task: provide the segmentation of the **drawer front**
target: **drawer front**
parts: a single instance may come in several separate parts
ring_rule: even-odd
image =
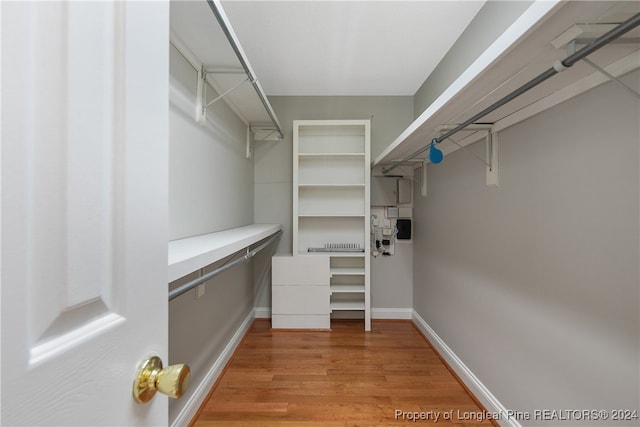
[[[272,282],[273,286],[329,286],[329,257],[323,256],[291,256],[287,257],[277,256],[272,257]]]
[[[328,314],[330,311],[330,303],[329,288],[322,286],[274,286],[272,289],[272,314]]]

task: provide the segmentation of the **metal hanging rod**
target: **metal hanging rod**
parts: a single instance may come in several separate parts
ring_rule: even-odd
[[[592,53],[640,25],[640,13],[638,13],[595,40],[578,50],[561,61],[559,60],[554,63],[552,67],[537,76],[464,122],[438,137],[433,139],[434,143],[439,143],[467,127],[483,117],[506,104],[529,90],[545,81],[556,74],[565,70]],[[386,174],[397,167],[419,155],[430,148],[430,143],[387,168],[382,168],[382,173]]]
[[[221,28],[228,40],[235,54],[248,78],[251,82],[259,98],[271,120],[276,127],[281,138],[285,138],[277,118],[271,106],[253,72],[238,41],[236,36],[231,27],[227,17],[223,10],[219,0],[206,0]]]
[[[281,237],[283,231],[279,231],[274,234],[265,242],[251,251],[248,250],[246,254],[241,257],[236,259],[221,266],[212,271],[201,276],[169,292],[168,297],[169,301],[170,301],[176,298],[227,270],[239,264],[246,262],[262,250]]]

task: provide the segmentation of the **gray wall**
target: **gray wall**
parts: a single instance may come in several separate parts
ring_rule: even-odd
[[[284,232],[278,249],[279,254],[290,254],[292,250],[292,136],[293,120],[302,119],[368,119],[372,117],[371,136],[372,158],[374,158],[404,130],[413,121],[413,108],[412,97],[269,97],[270,101],[282,126],[285,137],[283,141],[268,141],[256,142],[254,148],[255,174],[255,223],[282,223]],[[403,266],[398,269],[403,275],[396,275],[396,287],[388,287],[385,281],[376,281],[377,276],[372,274],[372,306],[387,308],[411,307],[412,279],[410,270],[405,269],[411,251],[403,250],[405,262],[398,256],[395,261]],[[261,290],[256,307],[270,307],[270,286],[261,286]],[[386,267],[393,268],[394,260],[384,260]]]
[[[195,109],[197,72],[172,45],[170,53],[171,90],[170,123],[169,196],[170,239],[173,240],[246,225],[253,222],[253,159],[246,159],[246,125],[220,100],[207,109],[208,121],[203,127],[194,121]],[[210,100],[215,97],[215,91],[209,87],[207,91]]]
[[[169,194],[171,240],[242,226],[253,223],[253,160],[245,158],[246,127],[223,102],[218,102],[208,109],[209,121],[204,127],[194,121],[196,82],[196,70],[171,46],[171,76]],[[192,370],[191,385],[181,400],[169,399],[169,421],[173,421],[244,320],[253,308],[254,295],[253,264],[247,263],[229,270],[206,283],[205,295],[196,300],[195,289],[169,302],[169,363],[187,363]],[[173,288],[198,276],[197,272],[169,284]],[[212,89],[207,92],[214,97]]]
[[[422,198],[416,190],[414,201],[415,230],[414,241],[414,308],[507,409],[526,411],[537,409],[638,409],[640,368],[639,315],[639,178],[640,109],[638,101],[610,82],[555,107],[500,133],[500,188],[485,187],[484,166],[463,151],[452,153],[439,166],[428,165],[429,196]],[[637,71],[624,79],[638,90],[640,78]],[[524,421],[523,425],[541,424]]]
[[[414,96],[414,118],[416,118],[454,81],[523,13],[532,3],[531,1],[502,1],[488,0],[467,28],[419,89]]]

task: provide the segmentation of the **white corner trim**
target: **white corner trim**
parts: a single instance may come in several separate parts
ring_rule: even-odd
[[[252,310],[248,315],[229,341],[220,355],[215,361],[203,379],[199,384],[191,384],[195,389],[181,410],[171,424],[172,427],[179,427],[188,425],[197,412],[212,387],[222,372],[255,319],[255,312]]]
[[[408,320],[412,319],[413,309],[411,308],[372,308],[371,311],[373,319],[390,319],[395,320],[397,319]]]
[[[496,420],[500,426],[519,427],[523,427],[517,420],[509,416],[509,411],[498,400],[436,333],[418,313],[414,310],[412,314],[412,321],[427,338],[440,354],[473,394],[484,406],[489,413],[499,415],[499,419]]]
[[[271,308],[269,307],[254,307],[255,317],[257,319],[270,319],[271,317]]]

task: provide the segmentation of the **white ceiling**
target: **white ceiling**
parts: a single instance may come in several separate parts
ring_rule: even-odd
[[[266,94],[295,96],[306,95],[324,96],[413,95],[454,43],[483,5],[484,1],[253,1],[227,0],[222,2],[226,14]]]

